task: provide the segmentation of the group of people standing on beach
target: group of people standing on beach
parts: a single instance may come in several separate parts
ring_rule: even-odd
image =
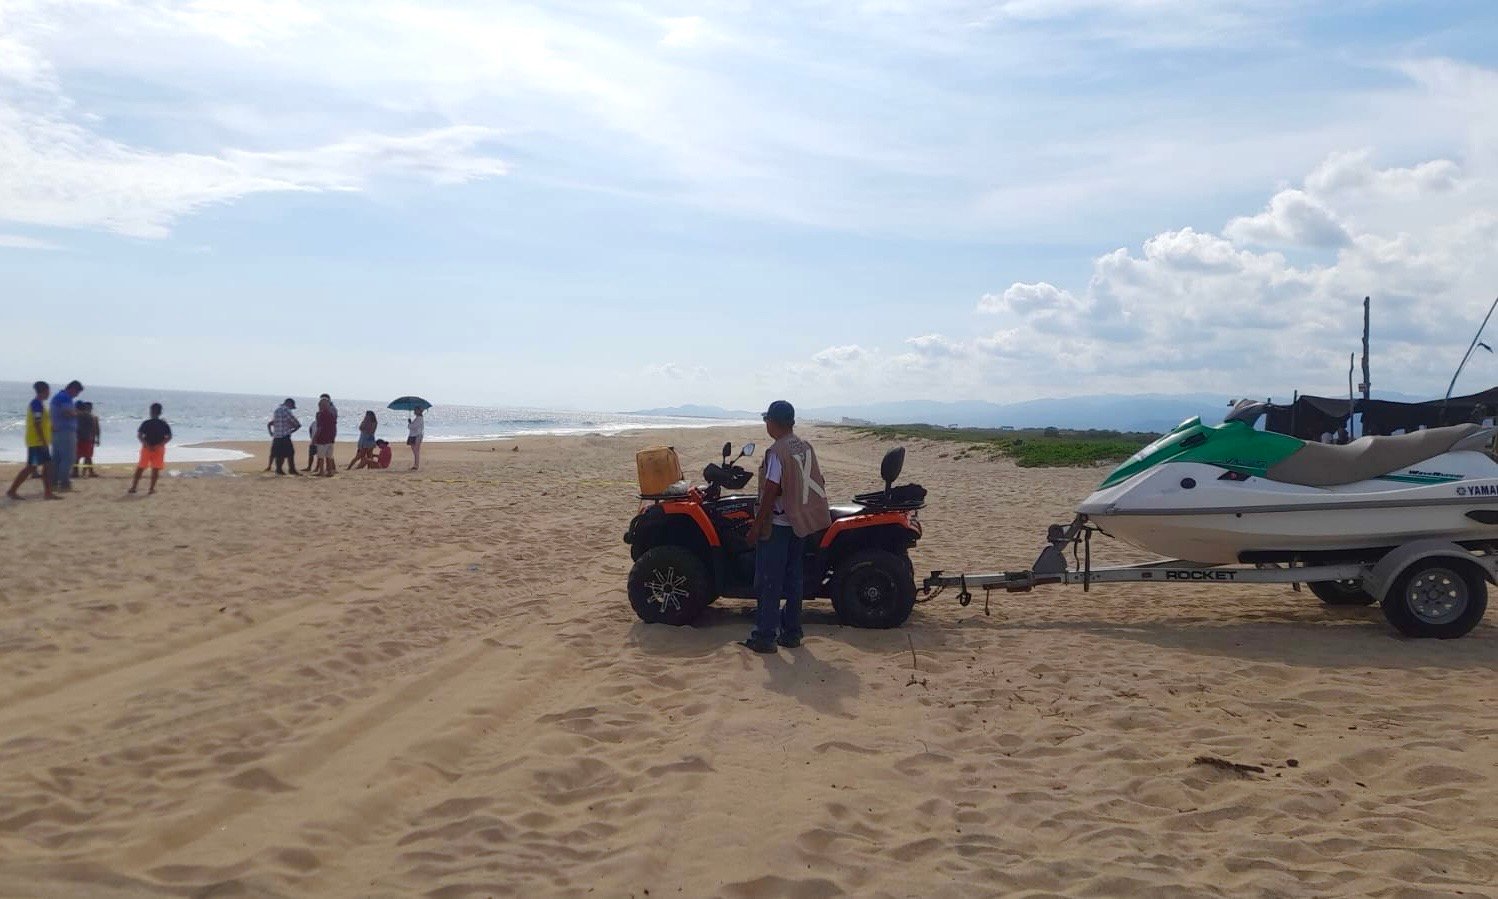
[[[308,458],[304,470],[315,476],[331,476],[338,471],[333,451],[337,435],[338,410],[327,393],[320,395],[316,412],[309,428]],[[303,427],[295,414],[296,401],[288,397],[276,408],[267,424],[267,430],[272,439],[269,458],[265,471],[300,476],[295,464],[295,451],[291,436]],[[359,434],[355,454],[344,470],[360,468],[389,468],[393,454],[388,442],[375,436],[378,426],[378,420],[373,410],[366,410],[358,429]],[[412,470],[419,470],[421,444],[424,437],[424,422],[423,411],[419,407],[408,421],[407,445],[411,447],[413,458]]]
[[[44,499],[57,500],[73,489],[74,478],[95,477],[93,454],[101,439],[101,425],[91,403],[76,400],[85,387],[76,379],[54,395],[48,382],[38,380],[33,386],[36,395],[27,405],[25,427],[27,459],[5,494],[11,501],[25,498],[17,492],[31,478],[42,481]],[[141,450],[129,493],[136,493],[146,471],[150,471],[149,493],[155,493],[160,473],[165,467],[165,450],[173,435],[159,402],[150,405],[150,416],[136,428]],[[338,411],[328,394],[322,394],[309,430],[310,438],[306,470],[315,475],[332,476],[338,469],[332,453],[337,435]],[[276,408],[266,426],[272,439],[269,462],[265,470],[297,475],[292,435],[303,428],[295,414],[296,400],[289,398]],[[366,411],[359,426],[356,451],[346,468],[388,468],[393,458],[390,443],[375,436],[379,423],[374,411]],[[425,421],[422,409],[417,408],[409,419],[407,443],[414,458],[411,471],[419,468]]]
[[[25,465],[15,478],[6,494],[12,500],[24,499],[17,491],[29,478],[42,480],[45,499],[55,500],[73,489],[73,478],[96,477],[92,456],[101,436],[100,420],[93,413],[92,403],[76,401],[85,387],[74,379],[53,396],[49,382],[38,381],[33,384],[35,395],[27,407],[25,433],[27,456]],[[151,471],[149,493],[155,492],[160,472],[164,469],[166,444],[173,438],[170,426],[161,416],[164,409],[160,403],[150,405],[150,416],[136,429],[141,452],[129,492],[136,493],[144,472]]]

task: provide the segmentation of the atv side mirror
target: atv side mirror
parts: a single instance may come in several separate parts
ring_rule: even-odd
[[[725,442],[722,447],[721,454],[724,459],[728,458],[732,452],[732,446],[731,442]]]
[[[750,442],[745,444],[740,454],[745,457],[749,457],[753,456],[757,445],[754,442]]]
[[[899,476],[902,471],[905,458],[905,447],[898,447],[887,452],[883,458],[880,471],[887,490]]]

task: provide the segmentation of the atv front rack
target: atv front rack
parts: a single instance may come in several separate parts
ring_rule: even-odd
[[[855,495],[852,501],[867,508],[883,511],[914,511],[924,507],[927,491],[919,484],[907,484],[896,487],[888,487],[882,490]]]

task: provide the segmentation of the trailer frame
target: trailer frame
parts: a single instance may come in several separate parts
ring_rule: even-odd
[[[1091,558],[1091,535],[1104,532],[1080,514],[1070,525],[1052,525],[1047,532],[1047,545],[1030,569],[968,574],[934,570],[921,582],[924,599],[933,599],[949,587],[957,587],[959,604],[965,607],[972,602],[974,588],[984,592],[986,614],[992,592],[1028,592],[1043,585],[1081,586],[1085,593],[1095,584],[1146,583],[1233,584],[1288,584],[1298,592],[1302,583],[1338,582],[1357,585],[1373,601],[1379,602],[1389,623],[1407,636],[1448,638],[1463,636],[1479,623],[1486,609],[1487,583],[1498,584],[1498,554],[1437,539],[1415,540],[1367,557],[1338,560],[1211,564],[1179,559],[1162,559],[1138,564],[1093,568]],[[1070,550],[1074,560],[1068,564],[1066,551]]]

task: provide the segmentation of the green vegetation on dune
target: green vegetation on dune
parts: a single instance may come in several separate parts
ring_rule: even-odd
[[[951,428],[914,424],[879,426],[854,426],[849,429],[858,434],[884,440],[921,439],[962,444],[954,453],[955,458],[978,456],[990,459],[1011,458],[1021,467],[1077,467],[1124,460],[1155,439],[1157,434],[1105,430],[1035,429],[1015,429]]]

